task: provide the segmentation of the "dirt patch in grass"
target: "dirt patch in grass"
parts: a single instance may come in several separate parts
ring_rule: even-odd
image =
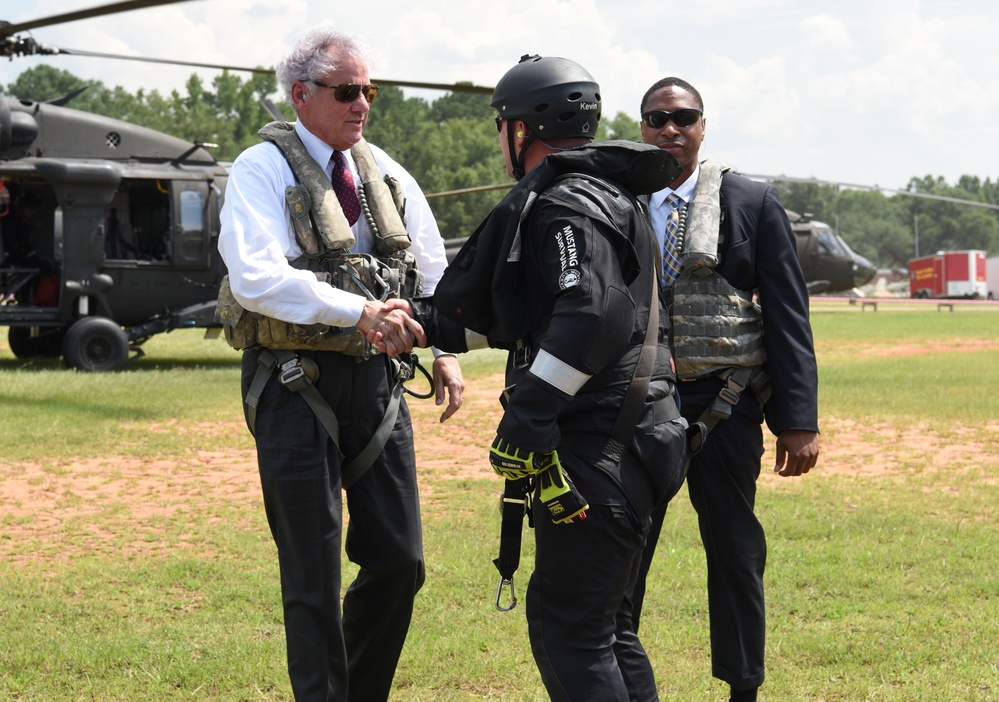
[[[187,542],[175,525],[186,519],[221,519],[223,514],[256,515],[262,511],[255,455],[252,447],[230,452],[193,451],[177,460],[144,460],[129,455],[80,459],[64,464],[0,463],[0,561],[13,564],[40,559],[64,560],[84,551],[114,549],[123,553],[198,547]],[[954,471],[995,483],[999,458],[999,420],[983,427],[870,425],[842,417],[823,418],[822,454],[816,472],[860,477],[923,471]],[[503,383],[499,374],[466,389],[464,408],[445,424],[438,421],[441,410],[432,400],[409,399],[414,420],[421,491],[428,513],[435,508],[434,494],[446,480],[487,479],[498,481],[487,464],[486,451],[501,413],[497,399]],[[218,423],[193,427],[166,426],[158,429],[184,435],[200,432],[245,432],[245,427]],[[789,481],[772,474],[773,449],[772,438],[764,461],[760,487],[777,489]]]
[[[966,351],[978,351],[999,350],[999,342],[993,340],[970,338],[951,338],[947,339],[934,339],[934,344],[899,344],[888,346],[881,344],[872,344],[867,348],[858,348],[860,354],[866,356],[901,356],[943,352]]]

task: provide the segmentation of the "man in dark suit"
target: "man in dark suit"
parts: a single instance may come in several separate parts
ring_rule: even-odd
[[[683,168],[681,175],[664,190],[650,196],[650,215],[664,252],[664,284],[674,288],[673,303],[681,410],[686,420],[715,422],[702,450],[692,458],[687,479],[689,497],[697,513],[707,562],[713,676],[729,683],[731,702],[755,701],[764,677],[765,616],[763,582],[766,554],[765,532],[754,512],[756,485],[764,449],[762,423],[777,437],[773,470],[783,476],[800,476],[815,466],[818,457],[817,376],[805,283],[796,254],[794,235],[775,189],[698,159],[706,125],[702,98],[693,86],[677,78],[665,78],[649,88],[641,103],[643,141],[672,152]],[[690,202],[708,204],[697,213],[714,209],[713,232],[687,232],[687,243],[708,241],[709,250],[698,265],[707,267],[697,276],[690,275],[692,257],[684,252],[684,226]],[[664,507],[655,517],[648,539],[634,605],[634,618],[637,631],[647,574],[666,511]],[[691,328],[702,327],[700,332],[684,333],[680,309],[684,315],[707,309]],[[735,390],[741,385],[752,385],[736,395],[721,392]],[[723,336],[725,352],[712,351]],[[689,211],[693,228],[695,206]]]

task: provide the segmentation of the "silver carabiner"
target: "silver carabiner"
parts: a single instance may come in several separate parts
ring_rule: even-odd
[[[496,609],[504,612],[509,611],[515,608],[517,603],[517,599],[515,595],[513,580],[511,577],[509,579],[501,577],[497,590],[495,602]],[[504,586],[508,586],[510,594],[510,602],[509,606],[505,607],[500,604]]]

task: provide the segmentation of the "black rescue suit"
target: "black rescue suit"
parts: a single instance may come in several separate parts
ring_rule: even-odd
[[[488,337],[491,345],[510,349],[506,384],[513,386],[497,434],[517,447],[543,453],[554,451],[590,506],[584,520],[555,525],[541,509],[535,514],[536,560],[528,588],[526,608],[532,651],[551,700],[579,701],[658,700],[652,668],[631,622],[631,600],[651,512],[675,495],[686,473],[686,422],[677,415],[668,339],[669,321],[662,298],[652,382],[637,427],[619,465],[605,466],[607,441],[636,368],[650,316],[651,295],[660,295],[655,239],[635,194],[653,191],[675,177],[673,156],[656,148],[621,142],[605,142],[551,155],[525,176],[476,232],[439,282],[434,299],[437,313]],[[431,341],[440,348],[462,351],[462,339],[447,343],[446,322],[441,319]]]

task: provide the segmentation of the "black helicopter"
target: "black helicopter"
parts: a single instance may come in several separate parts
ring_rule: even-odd
[[[796,241],[797,253],[809,294],[818,294],[851,291],[868,283],[876,273],[876,267],[868,259],[855,253],[829,224],[812,219],[808,213],[802,214],[786,209]]]
[[[216,249],[221,202],[228,171],[203,147],[152,130],[55,105],[17,101],[0,94],[0,230],[3,240],[0,274],[0,324],[8,326],[11,351],[20,358],[63,356],[67,366],[90,371],[119,368],[151,335],[182,327],[213,327],[215,299],[224,269]]]

